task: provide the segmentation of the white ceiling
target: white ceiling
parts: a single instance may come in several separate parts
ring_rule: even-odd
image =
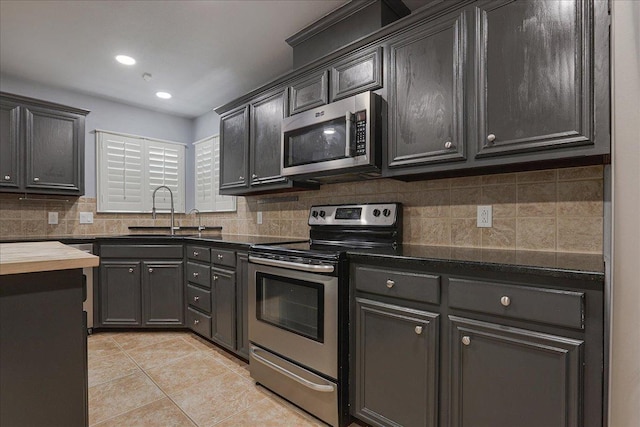
[[[292,69],[292,49],[284,40],[343,4],[347,0],[274,0],[142,1],[96,0],[90,1],[0,0],[0,73],[52,86],[81,92],[186,117],[196,117],[232,100]],[[114,61],[116,54],[126,54],[135,58],[138,63],[129,68]],[[161,100],[154,95],[160,89],[174,94],[171,100]],[[411,0],[404,3],[413,9],[423,0]],[[141,78],[144,72],[153,75],[148,83]]]

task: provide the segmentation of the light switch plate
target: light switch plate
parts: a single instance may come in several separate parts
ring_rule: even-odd
[[[58,224],[58,212],[48,212],[48,224],[50,225],[54,225]]]
[[[93,213],[91,212],[80,212],[79,220],[80,224],[92,224],[93,222]]]
[[[488,228],[492,227],[492,205],[477,205],[477,227],[484,228]]]

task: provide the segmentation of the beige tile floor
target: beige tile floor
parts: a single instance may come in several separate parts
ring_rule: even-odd
[[[112,332],[92,334],[88,339],[89,425],[97,427],[153,427],[157,426],[240,427],[258,426],[265,427],[291,427],[324,426],[326,425],[262,387],[255,384],[250,377],[247,364],[195,335],[185,332]]]

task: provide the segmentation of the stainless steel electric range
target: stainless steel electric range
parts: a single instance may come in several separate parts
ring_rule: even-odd
[[[309,212],[310,239],[308,243],[287,244],[276,246],[253,246],[249,253],[249,306],[250,372],[255,380],[329,424],[340,427],[346,425],[349,419],[348,402],[349,292],[348,269],[346,251],[353,248],[394,251],[402,239],[402,206],[398,203],[362,204],[313,206]]]

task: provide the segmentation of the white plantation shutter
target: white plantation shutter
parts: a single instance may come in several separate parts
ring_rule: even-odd
[[[184,162],[184,146],[170,143],[151,141],[147,141],[147,178],[148,204],[152,205],[152,194],[154,190],[160,186],[165,186],[170,188],[173,194],[174,202],[174,208],[176,212],[185,212],[184,189],[184,175],[185,171]],[[156,195],[156,208],[159,210],[169,210],[171,206],[170,192],[165,189],[159,189]]]
[[[166,185],[174,192],[175,212],[184,212],[184,157],[185,146],[178,144],[151,140],[144,138],[96,130],[97,150],[97,212],[151,212],[152,203],[152,191],[160,185]],[[159,189],[156,199],[158,209],[170,209],[170,199],[168,191]]]
[[[220,152],[219,143],[219,136],[214,136],[194,143],[195,149],[195,207],[202,212],[211,212],[232,211],[236,211],[236,198],[233,196],[223,196],[219,195]]]

